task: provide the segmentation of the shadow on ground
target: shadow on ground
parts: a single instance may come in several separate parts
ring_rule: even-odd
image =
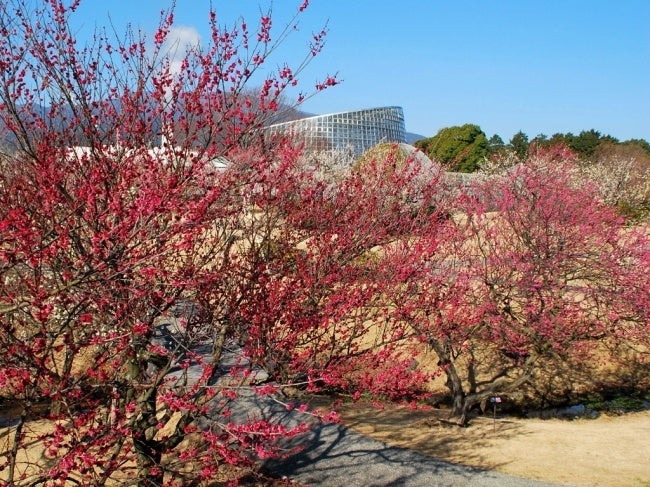
[[[444,461],[408,449],[392,446],[356,432],[341,425],[325,424],[314,428],[309,435],[295,439],[287,447],[302,445],[304,450],[283,460],[276,460],[265,463],[265,468],[278,474],[292,478],[301,484],[317,486],[375,487],[386,486],[439,486],[516,487],[533,486],[538,487],[554,485],[505,475],[490,471]]]

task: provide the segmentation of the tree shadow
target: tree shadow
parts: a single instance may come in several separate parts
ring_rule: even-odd
[[[603,345],[580,360],[557,360],[542,369],[524,391],[526,402],[519,405],[520,412],[526,414],[528,410],[570,405],[599,398],[603,400],[622,395],[642,397],[650,392],[650,361],[642,357],[633,349],[624,345]]]
[[[395,446],[371,438],[339,424],[321,424],[305,436],[291,440],[286,444],[287,448],[302,447],[299,452],[282,459],[269,460],[264,464],[264,468],[277,474],[293,478],[299,482],[311,485],[349,485],[378,486],[461,485],[504,485],[508,481],[507,485],[549,485],[527,479],[518,484],[516,479],[481,468],[453,463],[426,455],[412,449]],[[452,448],[451,441],[442,440],[437,448]],[[499,464],[492,464],[490,468],[497,468]],[[516,427],[512,426],[510,430],[514,433]],[[414,449],[418,446],[417,441],[413,445]]]
[[[491,452],[495,443],[528,434],[520,422],[507,418],[499,408],[495,417],[491,408],[484,416],[473,411],[468,426],[462,428],[449,419],[449,409],[428,409],[412,410],[407,407],[390,407],[383,411],[360,410],[358,414],[344,414],[345,424],[359,432],[396,446],[415,450],[426,455],[438,458],[443,458],[466,465],[493,469],[501,467],[505,464],[497,462]]]

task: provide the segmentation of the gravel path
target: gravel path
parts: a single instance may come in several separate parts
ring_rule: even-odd
[[[282,462],[270,462],[265,465],[271,471],[294,480],[301,484],[317,487],[376,487],[397,486],[420,487],[450,486],[459,487],[467,486],[478,487],[550,487],[560,485],[531,480],[446,462],[405,449],[391,446],[355,432],[340,425],[329,424],[314,428],[309,438],[301,437],[299,442],[306,447],[302,452]]]
[[[310,433],[287,441],[287,448],[298,446],[302,448],[301,452],[287,459],[269,461],[264,464],[264,468],[274,473],[294,480],[301,485],[319,487],[385,487],[392,486],[425,487],[447,486],[462,487],[555,487],[559,485],[521,478],[452,463],[427,456],[411,450],[392,446],[358,433],[339,424],[324,424],[296,410],[288,411],[283,404],[286,398],[277,401],[271,396],[259,396],[251,390],[244,389],[233,407],[233,421],[244,421],[252,416],[269,419],[293,427],[303,420],[312,423]],[[224,379],[233,365],[244,365],[239,347],[234,347],[223,356],[221,366]],[[185,370],[183,375],[191,382],[198,379],[203,369],[196,365]],[[197,349],[208,359],[210,350],[209,346],[205,345]],[[262,371],[256,371],[257,378],[263,380],[267,378]]]

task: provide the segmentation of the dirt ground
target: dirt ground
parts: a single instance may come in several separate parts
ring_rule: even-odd
[[[459,428],[444,421],[449,414],[444,409],[415,410],[402,406],[385,406],[379,409],[366,403],[342,403],[337,408],[344,424],[358,431],[391,444],[417,450],[425,454],[463,464],[481,467],[519,476],[578,486],[627,487],[650,487],[650,410],[617,416],[602,415],[596,419],[561,420],[521,419],[497,414],[496,421],[489,415],[473,418],[468,428]],[[241,485],[290,485],[285,481],[260,481],[249,477]]]
[[[388,406],[379,410],[372,405],[344,404],[339,407],[343,423],[362,433],[392,444],[417,450],[425,454],[468,465],[486,468],[523,477],[579,486],[630,487],[650,486],[650,410],[616,416],[602,415],[596,419],[523,419],[498,415],[495,422],[491,414],[472,419],[469,428],[460,428],[444,422],[448,415],[445,410],[414,411],[406,407]]]

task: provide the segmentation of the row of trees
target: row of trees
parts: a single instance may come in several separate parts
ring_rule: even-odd
[[[230,465],[244,466],[269,457],[286,455],[283,441],[307,430],[306,422],[289,425],[254,408],[253,394],[302,413],[307,409],[281,396],[283,386],[405,399],[427,396],[431,377],[445,375],[455,418],[464,425],[470,409],[492,394],[512,394],[556,361],[607,341],[648,347],[650,254],[647,227],[629,228],[566,156],[540,152],[515,170],[495,171],[468,187],[454,187],[438,165],[389,151],[351,167],[304,156],[292,140],[269,140],[260,129],[279,106],[278,99],[295,82],[301,68],[271,70],[259,91],[244,89],[275,49],[269,15],[263,15],[255,32],[242,23],[229,30],[218,26],[211,12],[212,45],[188,50],[179,70],[165,57],[165,40],[174,26],[171,11],[163,14],[152,52],[145,41],[134,37],[116,45],[100,32],[93,46],[78,46],[70,26],[77,5],[48,0],[36,12],[17,0],[0,12],[1,119],[16,147],[2,155],[0,177],[0,382],[3,403],[13,407],[0,434],[0,479],[10,485],[185,485],[222,478]],[[240,346],[245,360],[224,371],[224,355]],[[324,33],[317,33],[308,48],[308,58],[320,51]],[[157,129],[166,143],[154,148],[148,140]],[[419,367],[428,353],[436,356],[436,367]],[[270,378],[266,384],[253,383],[259,368]],[[330,77],[314,87],[315,91],[337,83]],[[72,149],[82,131],[88,145]]]
[[[595,130],[583,131],[578,135],[557,133],[550,138],[542,134],[531,140],[521,131],[517,132],[506,145],[497,134],[488,140],[478,125],[467,124],[462,126],[443,128],[433,137],[417,141],[414,145],[434,160],[440,163],[449,171],[470,173],[482,170],[493,171],[495,167],[505,169],[541,154],[548,156],[553,153],[560,155],[559,160],[568,158],[577,162],[584,176],[598,182],[602,198],[610,204],[618,207],[623,214],[637,218],[645,218],[650,211],[650,145],[644,140],[630,140],[622,142],[608,135],[602,135]]]
[[[617,157],[620,153],[622,157],[633,158],[643,161],[644,165],[650,165],[650,144],[642,139],[633,139],[622,142],[609,135],[604,135],[593,129],[581,132],[577,135],[570,133],[556,133],[550,137],[540,134],[531,139],[522,130],[514,134],[507,144],[497,133],[488,139],[478,125],[472,124],[442,128],[435,136],[416,141],[415,145],[431,158],[442,163],[451,171],[466,172],[475,172],[483,160],[504,156],[508,151],[513,153],[522,161],[537,150],[563,145],[569,148],[583,161],[597,161],[607,158]]]
[[[604,135],[593,129],[582,131],[577,135],[570,133],[556,133],[549,137],[543,134],[539,134],[530,140],[524,132],[520,131],[513,136],[508,145],[520,158],[526,158],[530,152],[542,148],[547,149],[554,146],[564,145],[571,149],[581,159],[587,161],[597,160],[609,149],[613,147],[629,148],[636,153],[638,157],[650,159],[650,144],[642,139],[631,139],[622,142],[609,135]],[[495,135],[489,140],[495,149],[505,149],[501,140]]]

